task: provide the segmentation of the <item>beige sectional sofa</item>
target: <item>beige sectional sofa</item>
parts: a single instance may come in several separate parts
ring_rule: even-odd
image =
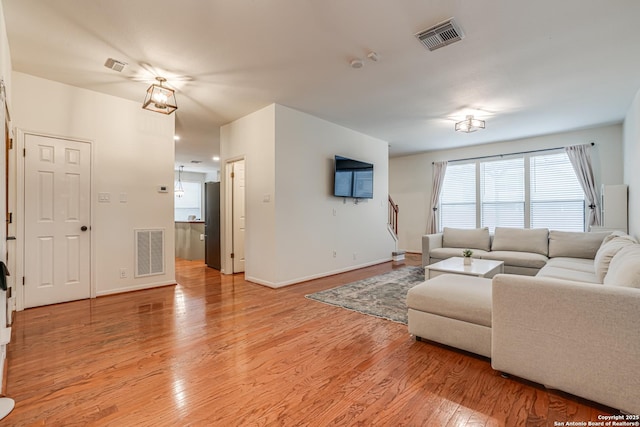
[[[604,238],[611,233],[607,232],[587,233],[557,231],[545,229],[522,229],[503,227],[496,227],[494,234],[490,234],[488,228],[474,229],[458,229],[445,227],[442,233],[424,235],[422,239],[422,265],[425,266],[455,256],[460,256],[463,249],[472,249],[474,258],[504,261],[504,273],[534,276],[549,263],[550,258],[593,259]]]
[[[640,328],[637,321],[640,310],[640,245],[631,237],[618,232],[613,234],[549,232],[547,253],[518,251],[513,248],[532,250],[534,246],[522,241],[505,245],[500,242],[503,231],[497,230],[489,250],[481,249],[477,256],[497,255],[503,250],[541,255],[547,258],[539,268],[523,264],[527,256],[505,258],[510,260],[509,270],[526,274],[502,274],[495,276],[493,280],[444,274],[410,289],[407,299],[409,310],[409,332],[420,337],[490,357],[494,369],[580,396],[629,413],[640,414]],[[434,242],[436,238],[426,239],[435,251],[427,255],[435,262],[442,253]],[[527,277],[537,268],[536,277]],[[444,249],[461,249],[439,245]],[[539,257],[530,257],[528,262]]]

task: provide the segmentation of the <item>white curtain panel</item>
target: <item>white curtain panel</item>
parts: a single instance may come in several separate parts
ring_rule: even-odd
[[[597,226],[601,225],[601,215],[598,197],[592,168],[591,155],[591,144],[585,144],[583,145],[569,146],[564,148],[570,160],[574,170],[584,192],[590,208],[589,219],[588,226]]]
[[[437,212],[440,196],[440,195],[445,177],[447,165],[447,161],[433,162],[433,180],[432,178],[433,184],[430,205],[430,213],[427,228],[427,233],[432,234],[437,232]]]

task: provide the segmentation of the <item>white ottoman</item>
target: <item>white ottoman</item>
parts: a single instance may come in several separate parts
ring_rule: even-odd
[[[409,333],[419,338],[426,339],[491,358],[491,331],[492,279],[450,274],[444,274],[424,282],[410,289],[407,295],[408,317],[408,325]]]

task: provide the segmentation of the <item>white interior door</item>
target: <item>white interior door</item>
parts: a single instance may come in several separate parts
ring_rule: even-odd
[[[233,163],[232,189],[233,223],[233,273],[245,272],[245,227],[246,223],[245,216],[245,160],[240,160]]]
[[[88,298],[90,297],[90,171],[91,147],[88,143],[57,138],[25,134],[25,231],[24,269],[25,273],[24,304],[26,308]]]

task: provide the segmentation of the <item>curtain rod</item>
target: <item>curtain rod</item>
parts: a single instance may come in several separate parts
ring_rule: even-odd
[[[515,155],[526,154],[559,150],[567,147],[557,147],[555,148],[551,148],[535,150],[517,152],[505,154],[491,155],[474,157],[451,160],[447,162],[455,162],[464,161],[477,160],[489,158],[509,156]],[[595,142],[591,142],[590,145],[595,146]],[[433,164],[436,162],[432,162],[432,166]]]

